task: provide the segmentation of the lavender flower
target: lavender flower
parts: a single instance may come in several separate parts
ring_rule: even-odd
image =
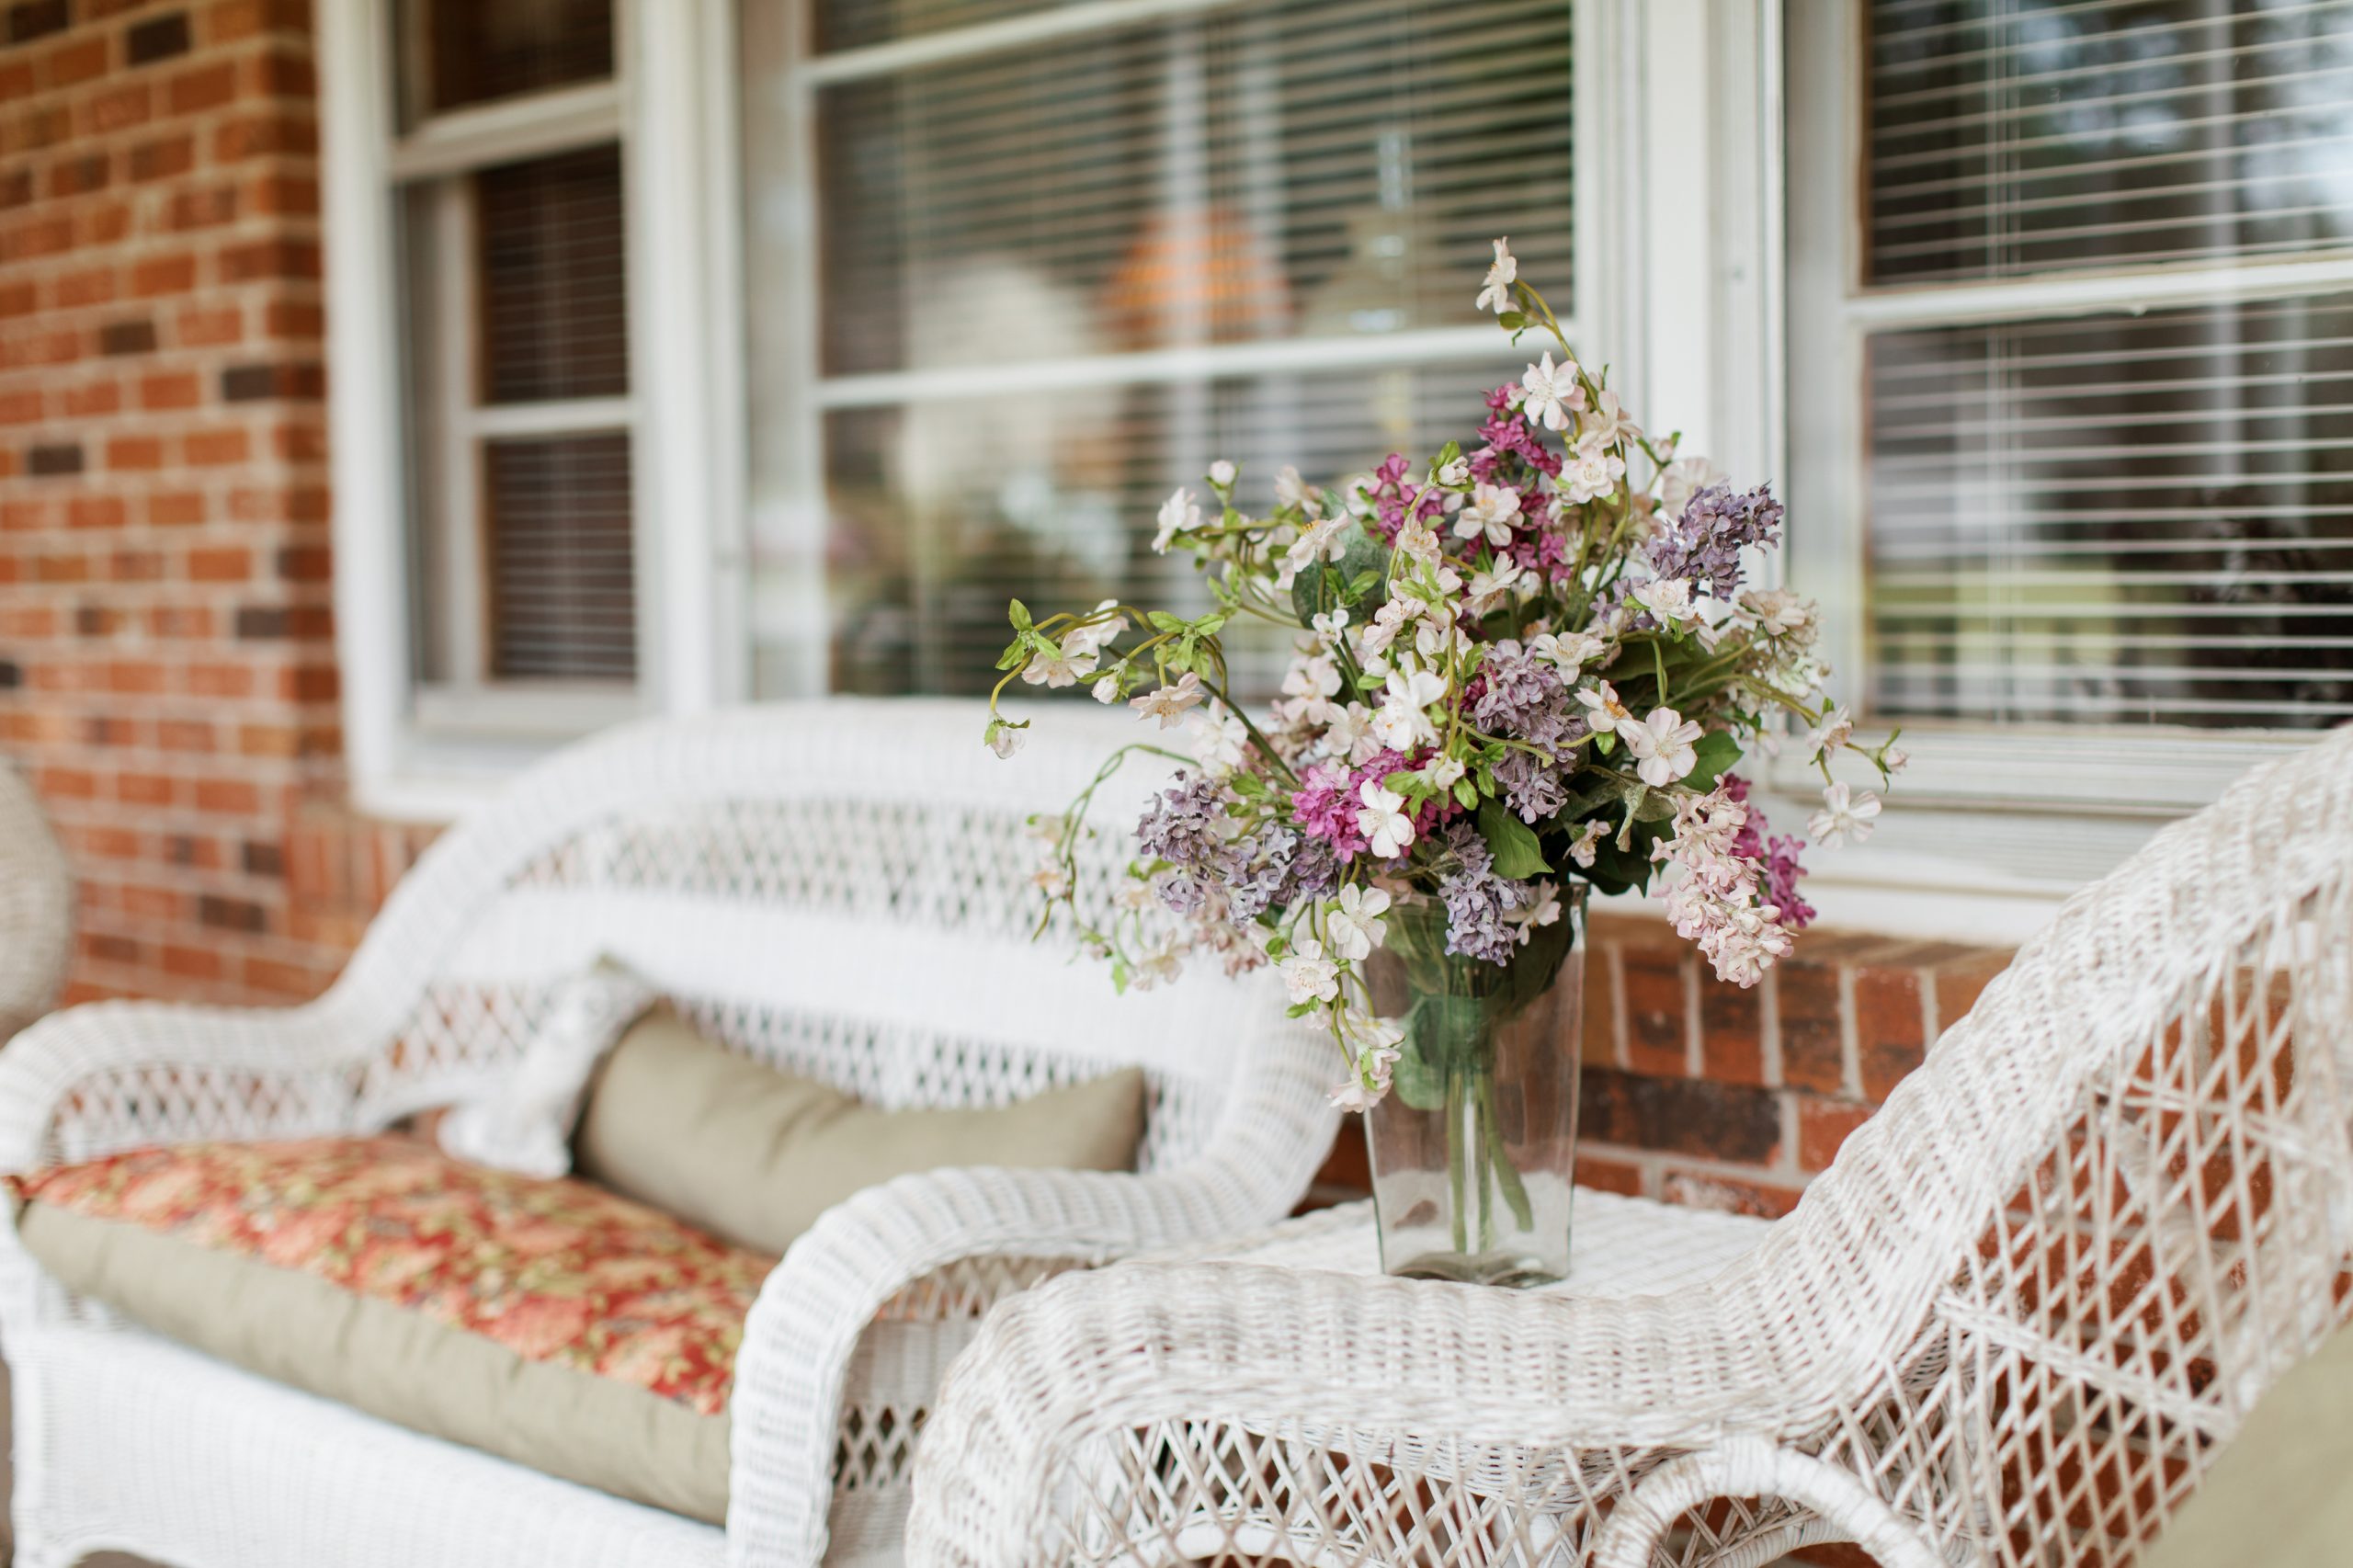
[[[1531,824],[1555,814],[1569,799],[1559,768],[1526,752],[1512,748],[1494,765],[1493,772],[1508,805],[1524,822]]]
[[[1225,846],[1214,825],[1223,815],[1221,791],[1215,783],[1200,775],[1179,773],[1175,783],[1147,807],[1136,828],[1137,840],[1146,854],[1182,867],[1207,868]]]
[[[1741,573],[1739,551],[1745,546],[1775,544],[1785,508],[1769,494],[1769,484],[1736,495],[1726,483],[1716,483],[1696,493],[1685,503],[1680,518],[1650,541],[1645,551],[1650,564],[1660,579],[1688,579],[1705,586],[1717,598],[1729,601],[1737,592]]]
[[[1566,736],[1574,709],[1572,695],[1552,665],[1506,643],[1490,651],[1483,669],[1485,686],[1472,706],[1473,720],[1484,730],[1500,733],[1548,747],[1560,744]]]
[[[1441,879],[1438,890],[1449,914],[1447,951],[1465,954],[1501,965],[1511,960],[1518,944],[1518,928],[1506,915],[1529,902],[1529,890],[1525,883],[1507,881],[1494,873],[1492,855],[1473,826],[1460,822],[1447,830],[1448,849],[1461,864],[1459,869]]]
[[[1270,828],[1262,845],[1254,839],[1236,846],[1236,864],[1223,878],[1232,917],[1237,925],[1252,922],[1280,897],[1303,836],[1286,828]]]

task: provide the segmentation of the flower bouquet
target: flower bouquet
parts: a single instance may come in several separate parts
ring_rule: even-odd
[[[1014,679],[1130,704],[1154,737],[1118,749],[1097,784],[1134,750],[1171,756],[1184,766],[1142,816],[1127,881],[1098,909],[1081,894],[1074,857],[1086,805],[1040,825],[1051,846],[1039,885],[1120,986],[1150,987],[1203,955],[1233,971],[1277,965],[1294,1017],[1318,1020],[1347,1063],[1335,1100],[1369,1116],[1384,1257],[1391,1271],[1518,1282],[1560,1278],[1566,1267],[1575,1118],[1584,895],[1661,886],[1669,920],[1727,982],[1752,985],[1813,915],[1799,892],[1801,839],[1773,835],[1734,765],[1795,723],[1825,786],[1810,830],[1824,846],[1865,837],[1881,803],[1830,775],[1835,754],[1859,753],[1885,781],[1903,762],[1893,738],[1866,750],[1824,690],[1814,607],[1779,587],[1744,585],[1747,559],[1778,544],[1783,508],[1766,487],[1735,491],[1703,460],[1643,432],[1598,372],[1578,362],[1552,312],[1499,239],[1479,300],[1514,336],[1538,330],[1555,339],[1518,382],[1493,391],[1474,444],[1448,443],[1418,473],[1403,455],[1329,489],[1281,470],[1267,516],[1237,509],[1233,465],[1213,464],[1203,500],[1181,489],[1161,508],[1154,550],[1189,551],[1204,574],[1214,608],[1192,618],[1117,603],[1038,619],[1016,600],[985,740],[1009,757],[1028,727],[995,706]],[[1279,697],[1254,714],[1231,690],[1223,635],[1241,619],[1275,622],[1296,639]]]

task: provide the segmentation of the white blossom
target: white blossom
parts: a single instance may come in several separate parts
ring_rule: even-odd
[[[1757,628],[1772,637],[1787,636],[1804,628],[1812,619],[1813,606],[1786,588],[1750,590],[1740,597],[1741,607],[1754,620]]]
[[[1844,705],[1836,705],[1825,713],[1810,732],[1808,745],[1811,755],[1817,758],[1843,748],[1851,738],[1854,727],[1850,713]]]
[[[1867,839],[1873,829],[1873,821],[1881,812],[1881,801],[1868,790],[1856,795],[1843,780],[1828,784],[1824,790],[1824,809],[1811,815],[1808,825],[1815,842],[1824,847],[1836,848],[1848,841],[1859,845]]]
[[[1484,537],[1489,544],[1498,547],[1510,543],[1515,521],[1521,512],[1521,495],[1509,487],[1483,483],[1476,485],[1472,498],[1453,522],[1453,531],[1457,538],[1468,540]]]
[[[1199,528],[1203,523],[1203,515],[1189,489],[1179,488],[1162,505],[1157,517],[1158,528],[1152,544],[1155,552],[1165,553],[1178,533]]]
[[[1556,369],[1546,350],[1538,365],[1528,367],[1522,380],[1525,413],[1553,432],[1569,428],[1573,413],[1585,408],[1586,395],[1574,360],[1565,360]]]
[[[1624,459],[1589,439],[1578,447],[1562,477],[1567,497],[1572,503],[1580,504],[1594,500],[1613,491],[1625,472]]]
[[[1237,476],[1236,466],[1229,460],[1219,460],[1212,462],[1208,472],[1208,480],[1214,486],[1221,490],[1228,489],[1233,485]]]
[[[1438,469],[1437,479],[1440,484],[1451,487],[1460,487],[1468,480],[1471,471],[1469,459],[1458,457]]]
[[[1602,656],[1608,646],[1604,639],[1588,631],[1577,631],[1563,634],[1541,633],[1530,639],[1528,644],[1529,652],[1552,663],[1565,674],[1573,676],[1586,665]]]
[[[1278,470],[1275,480],[1275,494],[1279,507],[1302,506],[1313,510],[1313,490],[1304,483],[1298,467],[1285,464]]]
[[[1650,612],[1662,626],[1670,628],[1692,620],[1698,613],[1692,600],[1692,584],[1685,578],[1650,580],[1635,585],[1629,596]]]
[[[1290,1002],[1293,1006],[1312,1002],[1329,1002],[1338,994],[1337,966],[1324,956],[1323,944],[1311,935],[1295,939],[1290,953],[1279,966]]]
[[[1545,881],[1535,884],[1530,901],[1520,908],[1506,913],[1506,918],[1518,927],[1517,937],[1521,946],[1529,943],[1534,929],[1557,924],[1563,910],[1553,883]]]
[[[1173,940],[1165,940],[1137,959],[1131,971],[1130,983],[1137,992],[1149,991],[1160,983],[1172,983],[1180,977],[1182,971],[1179,952]]]
[[[1327,906],[1325,930],[1333,951],[1351,960],[1363,960],[1385,937],[1385,920],[1381,918],[1391,906],[1391,895],[1382,890],[1352,883],[1341,889],[1335,903]]]
[[[1160,687],[1150,692],[1131,699],[1130,706],[1137,711],[1140,720],[1157,718],[1163,730],[1174,727],[1182,722],[1185,711],[1203,700],[1204,695],[1198,674],[1188,670],[1176,683]]]
[[[1444,697],[1448,687],[1444,678],[1428,670],[1398,669],[1387,676],[1385,699],[1373,722],[1374,732],[1385,744],[1401,751],[1410,750],[1415,744],[1434,743],[1438,735],[1427,710],[1428,705]]]
[[[1521,582],[1524,570],[1506,559],[1498,559],[1488,567],[1473,574],[1464,597],[1463,609],[1470,617],[1483,617],[1503,603]]]
[[[1404,796],[1382,786],[1378,780],[1368,778],[1360,785],[1358,794],[1363,808],[1357,812],[1356,826],[1369,837],[1374,855],[1385,859],[1395,857],[1415,841],[1415,830],[1411,818],[1403,812]]]
[[[1249,742],[1247,729],[1237,716],[1219,718],[1204,710],[1192,713],[1187,722],[1193,752],[1206,772],[1214,778],[1224,778],[1243,766]]]
[[[1491,309],[1499,316],[1510,308],[1513,296],[1512,286],[1517,279],[1517,261],[1507,247],[1507,238],[1498,238],[1494,241],[1495,260],[1485,275],[1483,287],[1474,302],[1477,308]]]
[[[1115,674],[1106,674],[1095,681],[1091,688],[1091,694],[1097,702],[1108,705],[1120,699],[1120,686],[1119,676]]]
[[[1347,540],[1343,536],[1351,520],[1344,515],[1313,520],[1286,551],[1285,562],[1295,573],[1322,559],[1339,559],[1347,549]]]
[[[1619,734],[1639,764],[1638,773],[1643,783],[1660,789],[1688,775],[1696,765],[1695,744],[1704,733],[1699,722],[1684,720],[1675,709],[1664,706],[1653,710],[1641,722],[1626,722],[1620,724]]]
[[[1342,678],[1336,660],[1327,654],[1319,653],[1313,656],[1295,658],[1285,675],[1280,688],[1284,696],[1296,699],[1299,715],[1310,722],[1324,722],[1331,712],[1332,699],[1341,689]]]
[[[1643,433],[1639,426],[1624,415],[1615,392],[1605,389],[1599,392],[1597,408],[1584,415],[1580,422],[1581,442],[1593,442],[1607,448],[1639,440]]]
[[[1670,463],[1663,474],[1660,510],[1669,518],[1679,520],[1683,507],[1693,494],[1724,480],[1725,474],[1703,456],[1694,455],[1677,459]]]
[[[1597,819],[1586,823],[1568,846],[1572,860],[1581,869],[1590,869],[1595,863],[1597,845],[1607,832],[1607,824]]]
[[[1576,699],[1587,710],[1586,718],[1588,728],[1596,732],[1614,733],[1622,724],[1631,720],[1631,713],[1620,700],[1611,684],[1604,679],[1592,687],[1579,688],[1575,693]]]
[[[985,739],[991,750],[1001,759],[1010,758],[1023,746],[1027,738],[1027,726],[1002,721],[993,721],[987,732]]]
[[[1115,613],[1118,602],[1115,598],[1106,598],[1080,624],[1064,632],[1060,641],[1064,654],[1074,660],[1083,657],[1091,659],[1115,641],[1127,626],[1126,616]]]
[[[1071,687],[1081,677],[1093,674],[1097,659],[1091,651],[1074,657],[1066,641],[1061,651],[1051,654],[1041,653],[1034,654],[1022,672],[1023,682],[1032,685],[1042,684],[1056,689]]]

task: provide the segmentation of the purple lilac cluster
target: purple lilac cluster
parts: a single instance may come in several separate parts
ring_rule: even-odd
[[[1770,824],[1762,811],[1749,802],[1750,782],[1737,775],[1725,774],[1722,781],[1725,795],[1747,807],[1746,820],[1731,845],[1732,854],[1756,862],[1761,868],[1764,901],[1778,908],[1779,921],[1792,930],[1803,930],[1818,915],[1798,891],[1797,882],[1807,872],[1799,858],[1806,842],[1795,836],[1767,837]]]
[[[1500,647],[1491,652],[1471,702],[1473,719],[1482,729],[1551,749],[1574,740],[1585,729],[1584,721],[1574,712],[1573,695],[1554,666],[1529,653]],[[1513,748],[1495,767],[1495,776],[1510,808],[1530,825],[1550,816],[1565,805],[1568,795],[1558,767],[1529,753]]]
[[[1190,915],[1203,908],[1213,884],[1224,892],[1230,915],[1237,925],[1253,920],[1269,907],[1302,896],[1320,896],[1336,884],[1338,861],[1329,846],[1277,825],[1261,835],[1228,839],[1217,828],[1224,812],[1218,786],[1205,778],[1184,773],[1148,806],[1137,827],[1138,843],[1148,856],[1170,862],[1176,869],[1158,881],[1156,890],[1164,904],[1176,914]]]
[[[1410,482],[1410,463],[1403,454],[1392,453],[1373,472],[1370,495],[1376,508],[1380,529],[1385,541],[1393,544],[1402,528],[1416,487]],[[1433,522],[1444,514],[1445,495],[1432,487],[1423,497],[1417,511],[1421,521]]]
[[[1478,434],[1485,446],[1470,457],[1472,477],[1480,483],[1495,483],[1497,472],[1508,460],[1517,459],[1550,477],[1558,478],[1563,460],[1539,439],[1519,412],[1514,398],[1519,388],[1509,382],[1488,393],[1486,403],[1489,413]]]
[[[1448,830],[1445,840],[1449,853],[1460,865],[1440,880],[1438,891],[1449,915],[1447,951],[1464,954],[1500,965],[1508,962],[1516,949],[1519,932],[1507,915],[1530,902],[1529,884],[1504,880],[1494,872],[1492,854],[1473,825],[1460,822]]]
[[[1774,545],[1785,509],[1765,485],[1736,494],[1728,484],[1718,483],[1697,492],[1686,501],[1679,518],[1647,544],[1647,560],[1661,579],[1689,579],[1721,599],[1729,600],[1737,591],[1741,574],[1739,552],[1744,547]]]

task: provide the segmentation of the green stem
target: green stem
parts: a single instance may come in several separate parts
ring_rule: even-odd
[[[1523,1181],[1506,1153],[1499,1129],[1493,1078],[1491,1074],[1483,1077],[1479,1086],[1479,1113],[1494,1174],[1519,1230],[1524,1233],[1534,1230],[1532,1205]]]
[[[1467,1150],[1463,1147],[1462,1122],[1462,1074],[1459,1064],[1450,1062],[1448,1071],[1448,1088],[1445,1102],[1447,1122],[1445,1130],[1448,1155],[1453,1250],[1459,1255],[1468,1255],[1466,1171]]]

